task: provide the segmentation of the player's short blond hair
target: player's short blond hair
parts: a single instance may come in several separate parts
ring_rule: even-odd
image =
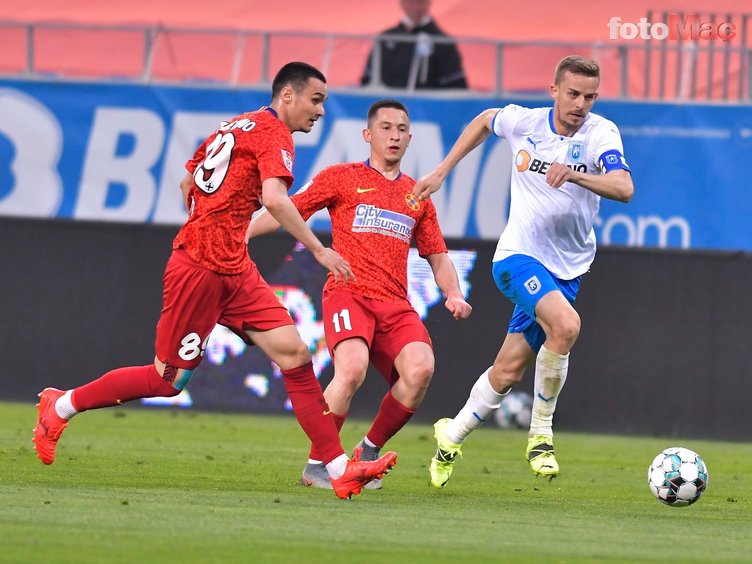
[[[599,65],[595,60],[576,55],[571,55],[561,60],[556,67],[555,74],[554,84],[558,85],[567,71],[573,74],[583,75],[589,77],[595,77],[600,79],[600,69]]]

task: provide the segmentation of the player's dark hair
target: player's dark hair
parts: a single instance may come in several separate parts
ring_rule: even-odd
[[[565,72],[571,72],[572,74],[583,75],[589,77],[594,77],[600,79],[600,70],[599,65],[595,60],[576,55],[571,55],[561,60],[556,67],[554,84],[558,85],[561,81]]]
[[[311,65],[301,62],[290,62],[283,66],[277,73],[272,84],[272,98],[278,97],[284,87],[290,85],[295,92],[299,92],[307,86],[310,79],[315,78],[326,84],[325,75],[319,70]]]
[[[375,102],[370,106],[367,115],[367,121],[369,125],[373,119],[374,119],[378,111],[383,108],[390,108],[403,111],[409,117],[409,113],[405,105],[394,99],[383,99]]]

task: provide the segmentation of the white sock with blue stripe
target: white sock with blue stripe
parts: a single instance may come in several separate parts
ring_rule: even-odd
[[[472,388],[466,404],[446,427],[447,438],[453,443],[461,444],[471,432],[481,426],[498,408],[505,394],[499,394],[492,387],[489,380],[490,367],[480,376]]]
[[[537,356],[535,372],[534,397],[530,430],[530,436],[541,434],[549,436],[553,436],[552,426],[553,416],[556,406],[558,396],[566,380],[568,369],[569,354],[563,355],[551,351],[542,346]]]

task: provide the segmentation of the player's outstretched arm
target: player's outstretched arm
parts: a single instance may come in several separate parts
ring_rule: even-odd
[[[267,234],[276,231],[282,226],[267,209],[262,209],[251,221],[246,232],[245,239],[247,244],[251,238]]]
[[[452,314],[455,319],[465,319],[469,317],[472,311],[470,304],[465,301],[460,288],[458,276],[455,267],[447,253],[437,253],[426,256],[426,259],[431,267],[436,283],[446,297],[445,306]]]
[[[424,200],[439,189],[450,172],[465,156],[487,139],[491,131],[494,116],[498,113],[498,108],[491,108],[484,111],[474,118],[463,131],[447,155],[432,172],[418,180],[413,190],[413,194],[420,200]]]
[[[309,250],[320,264],[332,272],[337,283],[342,276],[344,283],[355,279],[354,275],[348,262],[332,249],[324,246],[310,229],[287,194],[287,184],[279,178],[267,178],[262,185],[262,198],[267,210],[279,224],[283,227]]]

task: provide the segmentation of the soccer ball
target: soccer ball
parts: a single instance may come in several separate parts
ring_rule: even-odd
[[[533,399],[527,392],[517,390],[513,390],[506,395],[502,400],[500,406],[494,414],[494,418],[498,426],[505,429],[520,428],[526,428],[530,427]]]
[[[667,505],[676,506],[688,506],[697,501],[706,488],[709,476],[706,466],[702,458],[694,451],[681,447],[672,447],[666,449],[656,456],[648,470],[648,482],[650,490],[656,498]]]

